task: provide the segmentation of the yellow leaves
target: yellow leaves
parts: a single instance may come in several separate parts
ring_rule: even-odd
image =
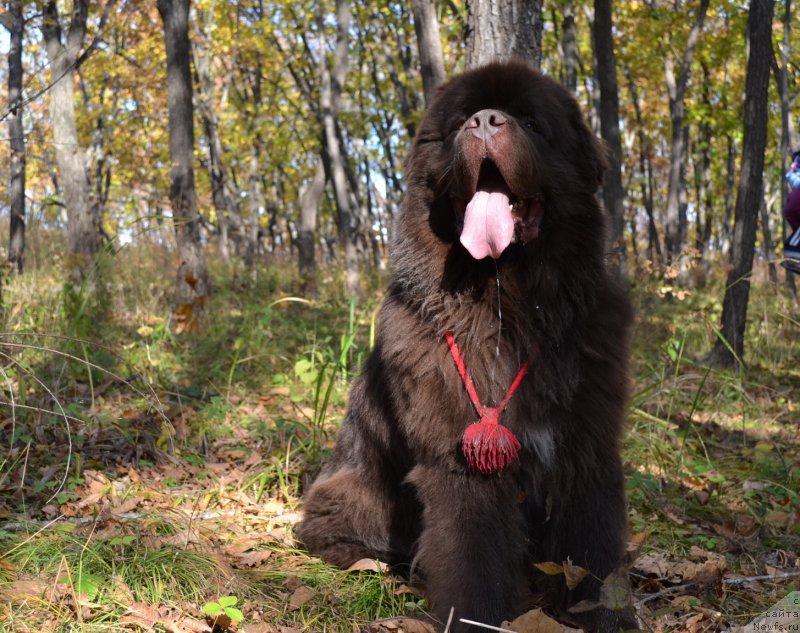
[[[583,579],[590,573],[585,569],[573,564],[571,560],[567,559],[562,565],[552,562],[547,562],[535,563],[534,567],[548,575],[557,575],[564,574],[567,587],[571,590],[578,586]]]
[[[195,297],[192,303],[188,303],[180,304],[173,313],[173,320],[175,324],[175,332],[178,334],[199,334],[200,330],[200,319],[203,309],[210,299],[206,294],[202,296]],[[191,273],[187,273],[187,283],[193,287],[196,282]]]

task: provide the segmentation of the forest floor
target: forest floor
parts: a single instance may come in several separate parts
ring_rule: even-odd
[[[217,628],[251,632],[356,631],[372,620],[396,616],[423,617],[426,607],[424,588],[408,584],[372,561],[346,572],[333,569],[294,547],[293,528],[300,515],[300,495],[331,447],[346,404],[347,385],[370,346],[381,283],[356,302],[342,300],[337,277],[321,280],[319,296],[312,300],[296,298],[294,280],[277,266],[248,276],[219,267],[200,333],[176,333],[161,272],[172,264],[156,252],[131,252],[111,283],[93,293],[65,288],[56,273],[33,272],[4,287],[6,309],[0,348],[0,630],[41,632],[129,630],[208,631],[217,613]],[[765,282],[755,283],[749,313],[746,370],[740,374],[707,369],[694,360],[710,349],[719,319],[722,285],[681,290],[662,280],[636,283],[633,292],[638,321],[634,349],[634,389],[624,450],[631,529],[630,554],[634,606],[646,628],[655,631],[715,631],[748,623],[800,587],[800,323],[786,292]],[[385,630],[425,630],[393,622]]]

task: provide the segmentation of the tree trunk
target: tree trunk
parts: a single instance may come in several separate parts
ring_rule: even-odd
[[[305,186],[300,195],[300,225],[297,238],[298,252],[298,268],[304,290],[313,292],[316,288],[316,268],[315,247],[317,216],[320,203],[326,184],[323,162],[320,158],[311,181]]]
[[[325,55],[320,55],[320,108],[322,119],[324,149],[327,155],[331,180],[338,214],[338,231],[340,246],[344,252],[345,260],[345,291],[350,295],[361,293],[356,237],[357,233],[354,224],[354,209],[349,195],[345,162],[346,158],[337,133],[339,102],[348,66],[347,50],[350,15],[348,0],[336,0],[337,18],[337,37],[332,69],[328,67],[328,62]],[[324,25],[320,14],[320,33],[324,39]]]
[[[190,0],[157,0],[157,8],[164,26],[167,60],[168,118],[171,171],[170,199],[180,263],[177,284],[177,297],[180,304],[193,306],[193,311],[189,314],[186,330],[194,331],[203,307],[210,292],[206,262],[201,242],[199,215],[197,209],[193,166],[194,132],[193,124],[192,79],[190,68],[189,12]]]
[[[68,221],[68,250],[71,260],[68,264],[72,281],[80,285],[89,275],[90,269],[101,246],[100,221],[90,197],[90,185],[88,180],[86,150],[79,144],[74,103],[74,67],[82,46],[85,34],[89,0],[75,0],[66,42],[62,44],[62,34],[56,0],[49,0],[44,8],[42,28],[51,72],[50,105],[50,115],[53,132],[54,148]]]
[[[611,219],[611,237],[609,263],[622,279],[627,278],[626,250],[624,236],[624,207],[625,193],[622,181],[621,160],[622,151],[619,124],[619,100],[612,30],[612,0],[594,0],[594,19],[592,25],[595,55],[597,62],[597,77],[600,90],[599,112],[600,116],[601,135],[608,148],[609,170],[606,175],[602,190],[604,203]]]
[[[430,103],[434,90],[445,80],[444,62],[439,29],[434,0],[412,0],[412,6],[424,91],[426,103]]]
[[[712,129],[709,120],[701,120],[697,127],[698,134],[696,154],[699,154],[699,158],[695,157],[694,166],[696,189],[696,198],[697,216],[695,243],[698,254],[698,258],[701,263],[709,243],[713,212],[713,199],[711,177],[711,158],[710,151],[712,140]],[[703,79],[702,102],[708,112],[712,112],[712,104],[710,92],[710,73],[707,64],[703,64]]]
[[[789,54],[789,46],[791,31],[791,0],[784,0],[783,29],[783,40],[780,51],[781,55],[781,64],[779,68],[777,77],[779,94],[781,103],[781,132],[780,149],[781,157],[788,163],[791,157],[793,144],[790,135],[789,123],[790,113],[789,81],[788,76]],[[784,269],[786,285],[795,303],[797,302],[797,296],[794,273]],[[780,199],[781,211],[785,207],[787,192],[786,186],[782,182]],[[787,223],[784,219],[781,232],[782,241],[786,241],[790,233]]]
[[[10,45],[8,56],[8,97],[10,109],[8,129],[10,141],[10,162],[9,166],[10,178],[9,184],[10,224],[8,259],[12,271],[22,274],[24,265],[25,229],[25,180],[26,152],[22,118],[23,114],[22,93],[23,81],[22,48],[24,29],[24,13],[22,0],[13,0],[8,3],[11,20],[9,21]]]
[[[760,216],[760,221],[762,229],[762,235],[764,256],[768,263],[768,273],[770,281],[776,286],[778,285],[777,273],[774,256],[774,250],[771,231],[769,223],[769,211],[765,197],[763,195],[759,204]]]
[[[749,53],[745,86],[744,125],[741,167],[735,211],[733,253],[732,267],[727,278],[721,323],[721,338],[716,341],[707,359],[714,364],[728,367],[743,363],[745,329],[759,209],[763,194],[763,170],[767,131],[769,67],[772,54],[772,25],[774,6],[774,0],[753,0],[750,6],[748,25]]]
[[[260,163],[260,155],[258,143],[254,143],[250,152],[248,183],[248,220],[244,258],[245,266],[252,270],[262,253],[262,237],[260,223],[261,210],[263,206],[263,194],[259,175]]]
[[[639,146],[640,191],[647,218],[648,228],[648,258],[657,268],[663,264],[663,256],[654,213],[654,182],[650,143],[647,139],[637,89],[630,72],[630,68],[626,64],[625,73],[631,99],[634,108]]]
[[[224,170],[222,162],[223,149],[219,134],[218,120],[213,99],[214,78],[212,72],[212,62],[207,44],[207,34],[203,32],[203,42],[194,44],[194,63],[197,83],[200,93],[197,103],[202,122],[208,150],[208,168],[212,192],[212,198],[219,228],[219,241],[218,248],[220,255],[225,262],[230,262],[230,230],[232,210],[230,188]]]
[[[536,67],[541,66],[543,20],[542,11],[542,0],[507,0],[499,3],[494,0],[469,0],[467,4],[466,67],[471,68],[497,60],[519,57],[527,60]]]
[[[666,208],[667,223],[666,232],[666,249],[669,262],[674,261],[685,246],[686,236],[685,206],[681,201],[685,188],[685,173],[684,166],[686,149],[684,124],[685,112],[685,94],[690,76],[692,62],[698,39],[703,26],[710,0],[701,0],[693,27],[690,33],[677,78],[674,73],[674,61],[668,54],[665,58],[665,74],[670,106],[672,136]]]
[[[573,0],[567,0],[564,4],[564,15],[562,23],[561,54],[562,52],[563,82],[566,88],[574,94],[577,89],[577,82],[579,62],[576,32],[575,15],[574,4]]]

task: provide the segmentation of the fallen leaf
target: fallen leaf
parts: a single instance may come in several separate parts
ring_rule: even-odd
[[[121,502],[117,505],[112,506],[110,510],[112,514],[121,515],[132,511],[141,503],[142,499],[135,497],[130,497],[125,500]]]
[[[100,492],[96,492],[90,494],[75,504],[75,508],[82,509],[88,506],[97,504],[99,502],[105,497],[104,493]]]
[[[571,560],[567,559],[563,564],[563,568],[566,580],[566,584],[569,590],[575,589],[589,573],[589,571],[583,568],[573,564]]]
[[[612,573],[603,580],[600,592],[600,601],[607,609],[618,611],[629,607],[631,599],[630,586],[626,575],[619,573]]]
[[[50,588],[51,584],[40,580],[17,580],[7,585],[5,584],[0,585],[0,596],[4,601],[13,602],[22,602],[33,599],[37,599],[45,594]]]
[[[290,610],[294,610],[298,609],[304,605],[316,595],[316,592],[307,586],[299,586],[288,599],[288,605]]]
[[[259,551],[250,551],[235,555],[237,559],[234,564],[234,567],[238,568],[255,567],[260,565],[271,557],[272,552],[267,550],[263,550]]]
[[[150,630],[161,620],[161,616],[157,610],[146,603],[134,602],[129,608],[128,612],[120,618],[120,626],[134,626],[146,630]]]
[[[254,623],[242,625],[241,629],[241,633],[275,633],[275,630],[273,626],[266,622],[257,622],[259,623]]]
[[[644,574],[648,574],[675,584],[694,582],[702,584],[709,584],[715,580],[725,568],[727,563],[724,556],[697,548],[693,548],[690,552],[692,556],[707,558],[704,562],[699,563],[686,560],[671,560],[666,554],[655,552],[640,557],[634,562],[633,567]]]
[[[774,510],[768,513],[764,519],[765,524],[771,527],[782,529],[787,528],[792,522],[793,514],[788,512]]]
[[[355,562],[346,569],[346,571],[371,571],[379,573],[383,573],[388,570],[388,566],[380,560],[364,558]]]
[[[554,562],[543,562],[541,563],[535,563],[534,566],[535,567],[544,573],[548,575],[558,575],[564,573],[563,566],[558,564]]]
[[[513,631],[517,633],[565,633],[578,632],[579,630],[564,626],[555,620],[546,615],[541,609],[534,609],[522,615],[510,622],[503,622],[501,628]]]
[[[437,633],[437,629],[427,622],[421,620],[410,618],[401,617],[397,618],[389,618],[371,622],[362,629],[362,633]]]
[[[395,588],[392,594],[396,596],[403,595],[412,595],[418,598],[426,598],[425,593],[421,589],[404,584],[402,584]]]

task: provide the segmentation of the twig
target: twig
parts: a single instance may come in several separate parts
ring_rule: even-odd
[[[676,593],[694,586],[698,583],[693,582],[682,585],[670,587],[656,593],[648,595],[635,603],[633,607],[637,608],[648,602],[673,593]]]
[[[788,578],[800,577],[800,571],[795,572],[786,572],[777,574],[748,577],[740,577],[723,579],[723,583],[732,585],[739,584],[745,584],[753,581],[787,579]]]
[[[454,614],[454,607],[451,607],[449,615],[444,632],[445,633],[449,633],[450,627]]]
[[[777,580],[800,577],[800,571],[795,571],[775,574],[746,577],[739,577],[722,579],[722,583],[726,585],[733,585],[744,584],[752,582],[763,581]],[[638,607],[653,600],[694,587],[699,583],[694,582],[681,585],[670,587],[656,593],[647,596],[636,602],[634,606]]]
[[[459,621],[462,623],[475,626],[489,630],[496,631],[502,633],[515,633],[508,629],[501,628],[486,624],[473,621],[467,619],[461,618]]]

